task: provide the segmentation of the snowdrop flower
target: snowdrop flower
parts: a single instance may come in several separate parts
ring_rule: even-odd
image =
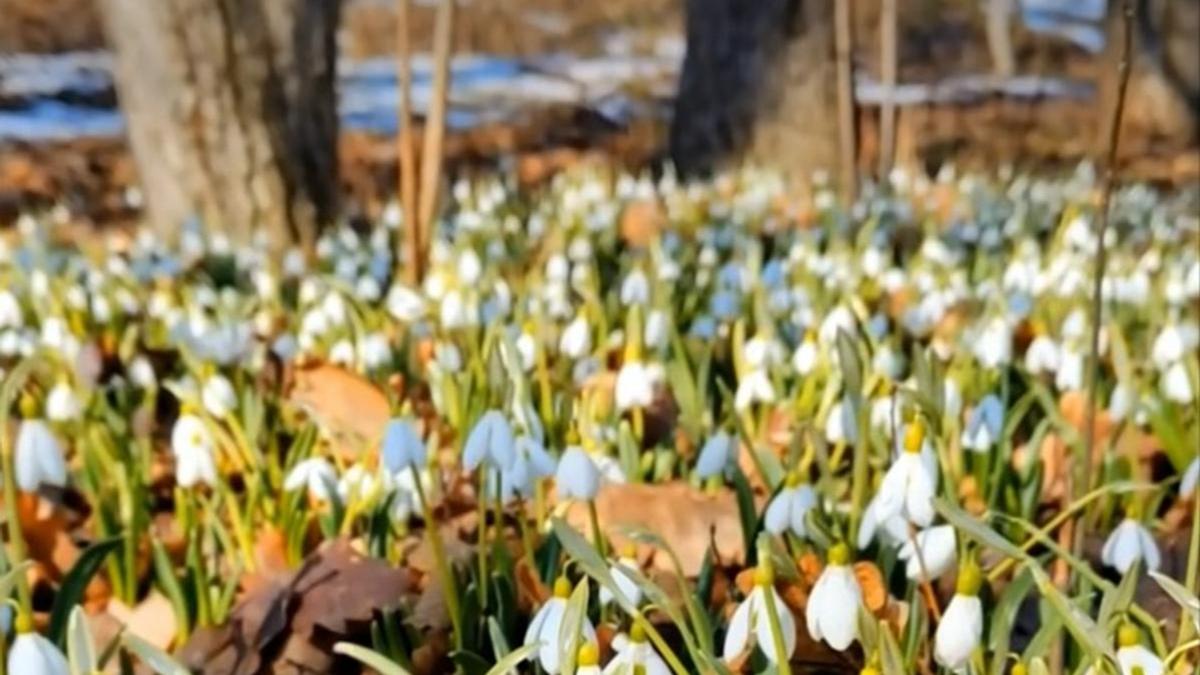
[[[1200,481],[1200,456],[1193,459],[1183,473],[1179,487],[1179,493],[1181,498],[1185,498],[1189,495],[1196,493],[1198,484]]]
[[[743,348],[743,355],[746,371],[739,379],[738,386],[735,395],[735,408],[740,411],[747,410],[754,402],[768,404],[774,402],[776,395],[767,371],[773,360],[771,356],[772,343],[765,338],[757,336],[746,342]]]
[[[842,651],[848,648],[857,638],[858,613],[863,593],[850,566],[850,550],[845,544],[837,543],[828,552],[828,563],[822,572],[812,590],[806,610],[806,621],[809,634],[815,640],[825,640],[834,650]]]
[[[1055,380],[1055,385],[1058,390],[1064,392],[1081,390],[1083,386],[1084,366],[1084,357],[1083,353],[1075,349],[1064,346],[1060,354],[1060,361]]]
[[[1174,363],[1160,376],[1160,386],[1164,395],[1170,400],[1185,405],[1193,402],[1194,394],[1185,363],[1181,360]]]
[[[730,621],[723,647],[723,659],[729,661],[743,653],[750,644],[751,637],[771,663],[777,663],[782,659],[789,659],[796,649],[796,633],[795,618],[774,587],[774,575],[772,570],[760,563],[754,574],[755,587],[736,609]],[[771,598],[783,641],[784,655],[777,654],[772,632],[767,597],[768,592]]]
[[[314,457],[302,461],[295,465],[285,478],[283,486],[285,491],[294,491],[306,487],[308,495],[314,500],[324,502],[332,501],[337,495],[337,478],[336,471],[329,461],[321,457]]]
[[[334,344],[330,349],[328,358],[331,363],[346,367],[350,367],[354,365],[356,360],[356,351],[352,342],[347,338],[343,338]]]
[[[21,328],[24,324],[23,313],[16,296],[10,291],[3,288],[0,292],[0,328]]]
[[[1143,675],[1163,675],[1166,671],[1163,661],[1154,653],[1140,644],[1140,630],[1132,624],[1126,623],[1119,628],[1117,637],[1118,647],[1116,656],[1122,675],[1135,675],[1139,672]],[[1095,670],[1089,669],[1089,675]]]
[[[507,503],[517,496],[527,499],[533,497],[539,480],[555,473],[555,461],[535,437],[527,435],[516,437],[514,461],[511,466],[501,472],[502,483],[500,493],[503,502]]]
[[[569,581],[563,576],[555,580],[552,597],[537,611],[527,629],[524,639],[524,645],[539,644],[538,659],[543,669],[551,675],[559,673],[561,662],[561,652],[563,645],[569,642],[573,636],[563,635],[563,619],[571,589]],[[582,636],[585,643],[595,643],[597,639],[595,630],[588,618],[584,617],[582,624]]]
[[[799,472],[793,471],[788,474],[785,485],[771,501],[764,514],[765,528],[773,534],[779,535],[788,529],[797,536],[803,538],[807,537],[807,530],[805,520],[807,512],[818,504],[818,496],[810,485],[803,483]]]
[[[635,268],[623,279],[620,291],[620,300],[623,305],[646,305],[649,301],[649,282],[644,272],[639,268]]]
[[[31,493],[36,492],[41,485],[56,487],[64,487],[67,482],[67,470],[62,446],[46,423],[38,419],[26,419],[21,423],[15,443],[14,456],[14,477],[19,490]]]
[[[412,422],[408,420],[393,417],[386,426],[381,447],[381,452],[384,463],[388,470],[394,474],[413,467],[420,467],[424,465],[426,460],[426,445],[417,432]]]
[[[939,525],[922,530],[906,540],[899,550],[898,557],[906,562],[906,575],[910,580],[917,581],[923,580],[930,581],[938,579],[954,568],[957,558],[955,529],[949,525]]]
[[[143,389],[154,389],[157,385],[157,377],[150,361],[143,355],[137,355],[130,363],[128,370],[128,374],[131,382],[135,385]]]
[[[810,330],[805,336],[801,343],[796,349],[792,357],[792,365],[798,375],[807,375],[812,372],[816,365],[818,356],[818,351],[816,341]]]
[[[1110,534],[1103,547],[1101,557],[1104,564],[1114,568],[1122,574],[1127,573],[1139,559],[1143,560],[1148,570],[1154,571],[1159,568],[1161,561],[1159,549],[1151,534],[1136,518],[1141,507],[1132,504],[1126,517]]]
[[[1027,348],[1024,359],[1027,370],[1033,374],[1058,372],[1059,367],[1059,349],[1053,339],[1045,335],[1037,335]]]
[[[947,669],[957,672],[964,671],[974,650],[979,646],[982,635],[983,623],[982,604],[977,596],[983,581],[982,573],[977,564],[969,560],[960,571],[955,594],[946,608],[935,634],[934,654],[937,662]]]
[[[619,558],[609,566],[609,570],[615,584],[620,593],[636,607],[640,604],[642,597],[642,589],[626,570],[639,571],[640,567],[636,558],[636,550],[632,544],[628,544],[622,552]],[[614,594],[607,587],[601,586],[599,593],[599,599],[602,605],[608,605],[616,599]]]
[[[1152,346],[1152,360],[1160,369],[1164,369],[1182,358],[1186,351],[1185,340],[1182,332],[1176,324],[1173,322],[1163,327],[1155,339]]]
[[[867,548],[878,532],[881,536],[881,540],[886,544],[894,546],[903,544],[908,541],[908,522],[898,513],[885,518],[880,518],[879,498],[877,494],[868,504],[863,513],[856,541],[857,549],[862,550]]]
[[[710,437],[700,451],[696,467],[697,477],[703,480],[725,473],[731,467],[737,451],[737,441],[729,434],[721,430]]]
[[[962,434],[962,444],[964,448],[981,453],[987,452],[995,444],[999,441],[1002,433],[1004,418],[1003,406],[999,398],[993,394],[989,394],[972,410],[967,425]]]
[[[15,674],[30,675],[66,675],[70,672],[66,658],[54,643],[32,630],[27,626],[19,626],[17,635],[10,646],[7,661],[7,672]]]
[[[618,374],[615,386],[615,403],[618,411],[623,411],[635,408],[644,408],[650,406],[653,401],[653,389],[654,381],[650,367],[639,361],[627,361],[622,366]]]
[[[648,313],[644,330],[643,340],[645,345],[651,349],[659,349],[665,346],[669,335],[669,321],[666,313],[658,308]]]
[[[172,450],[175,457],[176,481],[181,487],[189,488],[199,483],[214,486],[217,480],[216,468],[213,453],[213,441],[209,431],[202,419],[193,414],[186,412],[177,419],[172,431],[171,440]]]
[[[936,465],[923,455],[924,439],[924,425],[917,419],[906,429],[903,439],[903,450],[885,474],[877,495],[880,521],[899,515],[919,527],[928,526],[934,518],[933,498],[937,489],[938,477]]]
[[[1012,350],[1012,329],[1004,319],[997,317],[988,321],[977,335],[973,345],[974,355],[981,365],[988,368],[995,368],[1005,365],[1011,360]]]
[[[1124,420],[1128,415],[1134,404],[1134,394],[1129,387],[1123,383],[1118,383],[1114,388],[1110,396],[1108,408],[1108,412],[1113,421],[1118,423]]]
[[[402,323],[411,323],[417,321],[424,313],[426,303],[420,294],[408,287],[401,284],[392,285],[386,299],[387,311],[398,321]]]
[[[463,449],[463,466],[468,472],[473,471],[486,461],[494,468],[504,469],[512,464],[514,457],[514,435],[510,424],[503,414],[496,410],[490,410],[482,415],[468,436]]]
[[[586,451],[577,446],[569,446],[564,452],[559,462],[555,477],[556,485],[560,498],[575,499],[585,501],[594,499],[598,491],[600,483],[600,472]]]
[[[230,381],[223,375],[215,372],[206,379],[201,391],[201,397],[203,405],[210,414],[219,419],[226,417],[237,405],[236,394]]]
[[[592,347],[592,340],[590,327],[585,316],[580,312],[564,330],[560,338],[559,349],[567,356],[572,359],[578,359],[588,354]]]
[[[663,659],[646,639],[645,631],[641,623],[634,623],[628,635],[620,633],[613,637],[612,646],[616,654],[603,671],[603,675],[623,675],[627,673],[642,673],[646,675],[670,675],[672,672]]]

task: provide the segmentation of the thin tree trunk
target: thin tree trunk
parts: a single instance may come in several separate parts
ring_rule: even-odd
[[[986,35],[995,75],[1004,78],[1010,77],[1016,72],[1016,61],[1010,32],[1009,23],[1013,9],[1011,0],[986,0],[985,11],[985,23]]]
[[[403,226],[405,234],[405,252],[406,278],[410,284],[415,285],[423,278],[423,266],[421,228],[418,218],[417,187],[416,139],[412,128],[411,91],[412,73],[409,17],[411,8],[411,0],[399,0],[397,23],[398,83],[400,101],[397,138],[399,166],[399,191],[403,215]]]
[[[445,132],[445,123],[455,7],[455,0],[441,0],[436,17],[434,39],[434,66],[433,91],[426,119],[421,159],[421,170],[419,204],[420,242],[431,242],[433,223],[436,216],[441,178],[443,144]]]
[[[840,181],[843,197],[847,203],[854,202],[857,192],[856,147],[854,121],[854,95],[853,88],[851,0],[836,0],[835,9],[835,38],[837,61],[839,153]]]
[[[880,181],[887,181],[894,162],[895,140],[896,108],[893,97],[897,80],[898,64],[897,13],[896,0],[882,0],[882,9],[880,21],[881,79],[887,96],[880,110],[880,147],[878,175]]]
[[[199,216],[206,227],[244,242],[263,236],[276,252],[294,244],[311,247],[320,226],[335,218],[338,192],[337,172],[336,49],[334,37],[341,3],[307,0],[101,0],[105,26],[116,55],[116,86],[146,198],[147,218],[165,238],[174,238],[182,222]]]

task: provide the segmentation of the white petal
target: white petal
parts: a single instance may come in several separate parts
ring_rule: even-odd
[[[789,524],[791,501],[794,495],[795,489],[785,487],[775,496],[769,504],[764,515],[764,526],[767,531],[777,535],[782,533],[788,528]]]
[[[745,650],[748,644],[751,630],[751,618],[753,603],[753,591],[751,596],[746,598],[738,607],[731,619],[727,630],[723,647],[723,659],[728,660],[735,658]]]
[[[964,667],[981,638],[983,618],[980,600],[976,596],[955,595],[947,607],[935,635],[935,656],[939,664],[952,670],[957,670]]]
[[[774,588],[767,589],[772,593],[775,607],[780,626],[780,631],[787,659],[791,656],[795,649],[796,643],[796,632],[795,619],[788,608]],[[760,610],[755,622],[755,633],[758,646],[772,663],[778,663],[779,659],[775,649],[774,641],[770,626],[770,618],[766,615],[767,607],[765,601],[756,606]]]

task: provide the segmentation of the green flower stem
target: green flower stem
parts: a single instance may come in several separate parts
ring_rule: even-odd
[[[416,464],[409,466],[413,474],[415,488],[418,494],[425,522],[425,527],[448,611],[451,620],[455,646],[462,647],[462,636],[460,606],[455,579],[447,560],[443,542],[439,533],[432,506],[428,501]],[[435,470],[433,476],[436,480],[437,475]]]
[[[15,481],[15,465],[12,446],[8,439],[7,429],[2,429],[0,433],[0,457],[3,475],[5,508],[7,512],[8,548],[9,565],[13,568],[20,566],[26,558],[27,551],[18,513],[17,488]],[[31,592],[26,574],[18,574],[16,585],[20,613],[28,615],[32,610]]]
[[[779,660],[776,664],[777,672],[781,675],[791,675],[789,658],[785,651],[785,643],[775,601],[775,595],[773,585],[762,586],[763,597],[775,652]]]
[[[604,536],[599,524],[598,514],[594,499],[587,501],[589,518],[595,546],[597,551],[602,559],[607,558],[607,547]]]
[[[1191,533],[1189,541],[1189,552],[1184,583],[1185,587],[1189,589],[1193,597],[1200,596],[1200,488],[1197,488],[1197,493],[1192,496],[1193,504],[1193,513]],[[1182,645],[1190,639],[1195,632],[1195,627],[1186,609],[1182,609],[1180,617],[1180,627],[1178,635],[1178,645]]]

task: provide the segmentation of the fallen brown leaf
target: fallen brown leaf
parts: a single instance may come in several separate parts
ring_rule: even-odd
[[[296,366],[292,376],[288,398],[292,404],[305,411],[317,424],[339,454],[353,460],[377,443],[390,416],[390,407],[387,398],[374,384],[362,377],[339,367],[326,364]]]

